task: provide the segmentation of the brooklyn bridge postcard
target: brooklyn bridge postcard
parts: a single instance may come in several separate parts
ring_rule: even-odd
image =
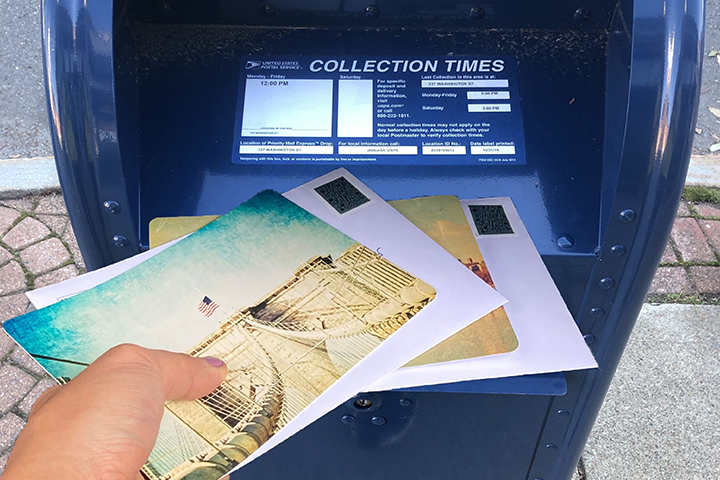
[[[359,361],[436,297],[433,287],[406,272],[274,192],[264,192],[152,259],[101,285],[69,299],[6,323],[5,328],[26,350],[44,357],[41,363],[53,376],[69,379],[113,345],[128,342],[202,356],[220,357],[228,364],[229,374],[224,383],[208,396],[193,402],[168,402],[156,448],[141,473],[149,479],[217,480],[242,462]]]

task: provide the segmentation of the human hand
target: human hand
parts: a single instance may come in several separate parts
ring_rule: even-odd
[[[8,461],[2,480],[131,480],[142,479],[138,471],[148,458],[156,440],[165,402],[171,400],[192,400],[208,394],[220,385],[227,374],[227,367],[222,361],[212,358],[201,359],[178,353],[147,349],[133,345],[121,345],[106,352],[66,385],[53,387],[40,396],[31,410],[28,423],[17,440]]]

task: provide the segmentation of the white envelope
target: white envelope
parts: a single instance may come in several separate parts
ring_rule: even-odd
[[[377,391],[407,387],[472,380],[596,368],[597,364],[535,247],[510,198],[503,197],[461,201],[473,233],[498,291],[508,299],[505,309],[518,339],[518,349],[508,353],[431,365],[401,368],[367,387],[365,391]],[[468,205],[502,205],[514,232],[510,235],[478,235]]]
[[[393,335],[388,338],[355,367],[338,380],[316,401],[309,405],[293,419],[293,429],[283,428],[249,457],[248,461],[253,460],[339,405],[339,402],[328,402],[328,399],[349,398],[367,385],[402,365],[506,302],[506,300],[366,186],[344,169],[338,169],[288,192],[284,196],[330,225],[385,257],[396,265],[433,286],[437,292],[436,298]],[[332,181],[342,176],[370,200],[366,203],[340,215],[315,189]]]

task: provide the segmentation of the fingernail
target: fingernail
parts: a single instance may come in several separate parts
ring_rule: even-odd
[[[212,357],[203,357],[203,358],[207,363],[213,367],[217,368],[221,367],[225,365],[224,361],[218,358]]]

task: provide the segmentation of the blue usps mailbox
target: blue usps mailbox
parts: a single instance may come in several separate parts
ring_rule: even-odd
[[[158,216],[222,214],[262,189],[288,190],[343,164],[386,199],[440,194],[511,197],[601,368],[557,375],[455,384],[373,394],[349,401],[240,471],[235,478],[437,478],[568,479],[578,460],[659,261],[680,196],[690,152],[699,90],[703,35],[702,0],[485,1],[477,4],[451,1],[230,1],[194,2],[187,0],[88,2],[61,0],[43,5],[43,38],[50,119],[58,168],[72,222],[88,267],[94,269],[131,256],[148,247],[148,222]],[[257,110],[258,97],[284,114]],[[281,88],[297,93],[288,98],[276,93]],[[298,120],[297,112],[310,109],[313,114]],[[364,134],[348,139],[347,129]]]

